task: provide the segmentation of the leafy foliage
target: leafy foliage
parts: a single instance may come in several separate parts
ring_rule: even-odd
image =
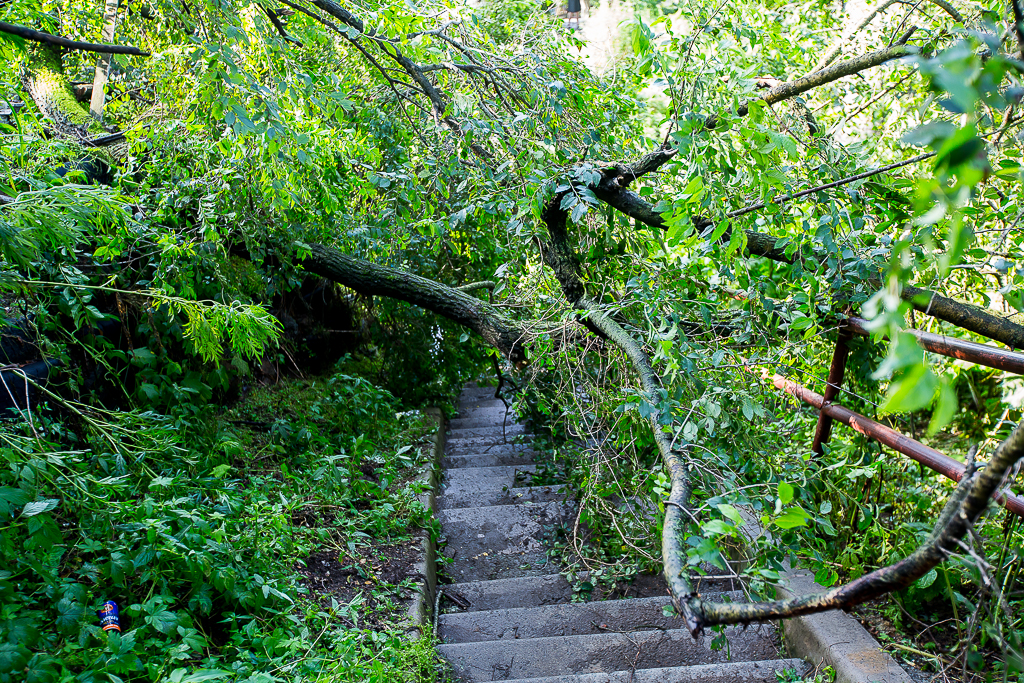
[[[768,595],[787,558],[810,565],[823,585],[860,576],[916,547],[950,489],[947,483],[839,428],[821,458],[808,454],[815,416],[759,381],[749,368],[766,368],[820,388],[829,365],[838,316],[854,311],[868,319],[874,336],[853,342],[843,403],[962,458],[974,440],[985,454],[1021,415],[1019,380],[925,353],[905,329],[971,336],[914,310],[903,295],[911,284],[982,307],[1020,323],[1024,280],[1019,117],[1022,63],[1004,3],[889,4],[862,27],[827,2],[651,3],[623,28],[628,49],[609,71],[596,74],[575,58],[581,43],[532,2],[302,3],[289,15],[278,3],[159,1],[124,14],[117,36],[153,52],[151,59],[118,57],[105,116],[128,136],[104,188],[90,186],[78,145],[46,137],[45,112],[33,101],[10,120],[0,154],[2,191],[16,200],[0,210],[0,240],[9,310],[34,324],[44,351],[69,367],[63,409],[103,437],[74,457],[104,459],[103,477],[118,477],[156,446],[128,441],[129,427],[105,427],[161,410],[178,429],[206,422],[205,403],[231,398],[262,349],[286,366],[294,339],[271,352],[288,304],[306,300],[302,264],[314,243],[451,284],[494,279],[493,301],[522,320],[530,348],[526,410],[546,420],[558,450],[544,477],[566,477],[579,488],[592,545],[574,544],[586,563],[619,577],[659,565],[659,521],[668,487],[646,418],[658,411],[676,444],[689,450],[698,484],[685,544],[691,568],[727,572],[743,526],[753,518],[764,528],[742,577],[753,594]],[[977,529],[974,553],[955,558],[884,608],[898,622],[908,604],[979,615],[956,639],[970,667],[1019,669],[1020,524],[992,517]],[[446,400],[467,369],[481,369],[489,353],[457,328],[401,303],[363,300],[332,290],[360,313],[360,372],[411,406],[421,399]],[[552,200],[565,212],[587,294],[620,320],[650,355],[664,388],[654,400],[638,392],[635,372],[619,350],[585,332],[537,248],[548,236],[543,212]],[[14,0],[2,8],[4,19],[96,42],[101,24],[99,3]],[[664,230],[614,211],[595,192],[610,167],[664,147],[672,156],[654,173],[623,180],[664,224]],[[762,87],[812,74],[833,46],[840,61],[903,41],[906,55],[769,105]],[[302,444],[326,449],[321,427],[296,430],[274,422],[274,441],[257,445],[276,461]],[[237,615],[280,604],[266,584],[290,596],[285,575],[260,568],[261,583],[231,604]],[[19,90],[25,44],[5,40],[0,89]],[[47,418],[46,448],[26,440],[18,453],[66,452],[63,416]],[[69,80],[89,76],[94,56],[69,51],[60,64]],[[759,234],[785,256],[780,261],[748,257],[752,234]],[[347,497],[384,496],[378,484],[331,481]],[[127,650],[118,642],[110,653],[144,652],[165,622],[157,619]],[[396,406],[354,378],[336,380],[374,405]],[[225,501],[228,477],[196,473]],[[264,622],[232,622],[232,633],[248,639]],[[348,458],[368,458],[377,449],[345,441]],[[140,594],[137,618],[165,608]],[[385,535],[395,532],[387,519],[361,519]],[[126,344],[100,332],[120,321]],[[92,413],[116,401],[128,404],[125,413]],[[58,508],[23,517],[40,527]],[[141,525],[135,499],[121,512]],[[271,495],[260,510],[279,516]]]
[[[0,435],[6,467],[0,478],[3,525],[0,589],[4,605],[0,629],[3,656],[0,674],[5,681],[106,680],[111,674],[122,680],[274,680],[282,675],[303,678],[329,669],[340,680],[383,680],[395,674],[408,681],[435,675],[428,639],[410,649],[397,634],[364,631],[359,624],[368,587],[347,604],[308,592],[295,568],[316,547],[354,556],[371,543],[400,540],[429,521],[409,477],[417,473],[425,451],[418,445],[430,429],[420,414],[395,414],[396,399],[362,379],[339,375],[261,391],[242,407],[244,415],[261,416],[272,406],[277,417],[264,437],[213,413],[169,416],[138,412],[93,413],[94,427],[77,432],[52,416],[37,414],[34,428],[7,420]],[[94,613],[107,598],[120,603],[122,633],[101,631]],[[343,509],[332,524],[302,525],[305,514]],[[376,584],[380,610],[395,611],[394,587]]]

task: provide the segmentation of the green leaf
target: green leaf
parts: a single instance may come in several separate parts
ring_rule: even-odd
[[[734,506],[727,504],[720,504],[716,506],[720,512],[729,519],[733,521],[738,526],[744,526],[744,520],[741,514]]]
[[[731,231],[730,239],[725,251],[725,255],[729,256],[736,252],[741,252],[746,248],[747,240],[746,232],[743,230],[737,229]]]
[[[891,383],[885,400],[879,409],[884,413],[901,412],[910,412],[927,406],[932,400],[938,385],[938,380],[928,367],[922,363],[907,370],[898,380]]]
[[[24,517],[32,517],[52,510],[56,508],[59,502],[57,499],[47,499],[45,500],[33,501],[26,504],[22,511],[21,516]]]
[[[894,341],[890,343],[887,356],[880,366],[870,377],[875,380],[884,379],[890,376],[895,372],[904,368],[922,363],[924,358],[924,352],[914,335],[908,332],[900,332]]]
[[[927,431],[928,436],[933,436],[946,426],[956,414],[958,407],[958,402],[956,392],[944,378],[940,383],[940,388],[938,398]]]
[[[925,589],[931,586],[937,578],[937,571],[934,567],[925,574],[915,581],[914,585],[916,588]]]
[[[919,147],[933,145],[936,141],[940,142],[948,138],[956,130],[953,124],[943,121],[933,121],[924,124],[906,133],[902,136],[901,141],[906,144]]]
[[[834,571],[830,570],[827,568],[821,568],[815,575],[815,582],[824,587],[830,587],[835,584],[838,579],[838,574]]]
[[[778,486],[778,495],[783,505],[787,505],[793,500],[794,494],[794,487],[786,482],[780,482]]]
[[[145,617],[146,623],[151,625],[158,631],[163,634],[168,634],[178,626],[178,617],[174,612],[164,609],[158,611]]]
[[[57,611],[58,615],[55,621],[57,628],[61,633],[68,634],[73,633],[85,614],[85,608],[80,604],[67,598],[64,598],[57,602]]]
[[[734,526],[722,520],[716,519],[705,523],[702,527],[705,532],[710,535],[731,535],[735,533],[736,529]]]
[[[794,506],[785,510],[783,513],[774,520],[775,524],[781,528],[788,529],[800,526],[806,526],[811,516],[798,506]]]
[[[790,324],[790,328],[795,331],[798,331],[806,329],[810,327],[814,324],[814,319],[801,314],[793,319]]]

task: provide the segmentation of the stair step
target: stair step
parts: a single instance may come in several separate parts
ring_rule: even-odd
[[[531,444],[520,444],[516,443],[493,445],[481,447],[475,447],[470,444],[465,444],[459,443],[453,444],[449,441],[446,450],[446,455],[484,454],[497,455],[503,455],[527,452],[533,453],[534,451]]]
[[[617,671],[609,673],[594,673],[511,680],[505,683],[776,683],[781,679],[776,673],[794,672],[797,677],[807,676],[813,668],[800,659],[777,659],[754,662],[731,662],[696,666]]]
[[[503,435],[500,431],[492,435],[463,437],[458,435],[447,435],[447,450],[451,452],[491,452],[496,448],[509,448],[521,450],[530,449],[533,438],[533,434],[519,434],[507,433]]]
[[[460,394],[460,399],[472,398],[481,396],[488,397],[493,397],[497,389],[497,386],[483,385],[474,385],[466,385]]]
[[[469,428],[483,426],[495,426],[500,427],[502,424],[509,425],[517,423],[517,418],[514,412],[508,411],[503,406],[500,408],[488,408],[477,410],[469,415],[462,415],[448,420],[448,427],[454,429]]]
[[[484,490],[448,489],[437,499],[438,509],[448,509],[482,507],[502,505],[526,504],[564,501],[566,497],[563,486],[559,485],[551,486],[535,486],[511,488],[497,488]]]
[[[499,438],[500,439],[510,438],[522,435],[527,435],[528,429],[523,425],[514,422],[505,425],[503,428],[501,424],[491,424],[483,426],[460,428],[452,428],[448,435],[448,439]]]
[[[470,417],[479,411],[484,410],[505,410],[508,406],[502,400],[490,398],[491,399],[467,400],[460,400],[458,408],[460,417]],[[507,404],[511,406],[511,401]]]
[[[627,632],[657,629],[666,630],[683,627],[680,617],[664,615],[663,609],[672,605],[668,595],[660,597],[584,602],[447,614],[438,616],[438,634],[444,642],[480,642],[496,640],[525,639],[559,636],[571,636],[613,632]],[[703,598],[714,601],[743,599],[743,593],[738,591],[722,594],[708,594]]]
[[[445,570],[457,582],[552,573],[553,566],[548,560],[542,544],[545,528],[559,523],[564,516],[561,503],[552,502],[533,505],[506,505],[470,508],[444,509],[437,514],[446,536],[446,544],[442,552],[454,560]]]
[[[536,451],[520,451],[511,453],[474,453],[445,456],[442,460],[442,467],[446,469],[454,469],[474,467],[488,467],[532,464]]]
[[[611,633],[439,645],[438,652],[451,663],[458,678],[464,681],[486,681],[549,676],[712,664],[733,660],[752,661],[777,659],[779,651],[773,629],[763,627],[743,629],[731,626],[725,630],[729,640],[729,647],[715,651],[711,649],[712,638],[708,635],[696,641],[686,629],[643,631],[624,634]]]
[[[453,594],[469,605],[467,612],[493,610],[521,607],[532,607],[569,602],[574,594],[569,581],[561,574],[549,574],[523,577],[473,581],[452,584],[440,587],[445,594]],[[585,578],[586,574],[582,573],[580,578]]]
[[[444,470],[442,496],[456,494],[461,491],[474,492],[506,488],[515,488],[516,478],[519,473],[530,474],[537,470],[535,465],[503,465],[484,467],[467,467]]]

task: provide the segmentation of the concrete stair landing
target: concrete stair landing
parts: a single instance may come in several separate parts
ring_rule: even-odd
[[[803,675],[809,667],[801,660],[780,658],[779,636],[774,626],[728,629],[728,648],[712,649],[710,636],[695,641],[675,617],[666,616],[663,609],[671,603],[667,595],[574,603],[572,587],[545,552],[545,538],[575,511],[559,486],[529,486],[529,473],[533,471],[529,431],[494,398],[494,389],[468,386],[461,396],[459,416],[451,421],[438,514],[446,541],[442,553],[453,560],[443,570],[454,583],[438,587],[459,610],[438,616],[439,652],[451,665],[459,682],[504,680],[529,683],[777,683],[776,672],[795,671]],[[742,594],[701,591],[710,599],[740,599]]]

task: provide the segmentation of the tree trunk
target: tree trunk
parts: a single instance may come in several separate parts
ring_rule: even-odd
[[[90,105],[90,113],[97,121],[102,121],[105,101],[105,88],[108,78],[112,57],[111,53],[103,53],[97,59]],[[112,43],[116,30],[120,0],[106,0],[105,5],[104,23],[102,35],[103,42]]]
[[[383,296],[400,300],[424,308],[465,326],[475,332],[505,355],[515,366],[524,367],[527,362],[524,341],[526,336],[524,329],[494,306],[456,288],[404,271],[371,263],[345,254],[336,249],[314,243],[310,248],[311,254],[300,263],[308,271],[350,288],[365,296]]]
[[[88,109],[76,99],[73,89],[64,72],[58,48],[50,45],[41,44],[31,46],[27,51],[28,57],[23,78],[24,87],[43,115],[50,121],[55,133],[60,137],[81,139],[105,132],[91,116]]]

